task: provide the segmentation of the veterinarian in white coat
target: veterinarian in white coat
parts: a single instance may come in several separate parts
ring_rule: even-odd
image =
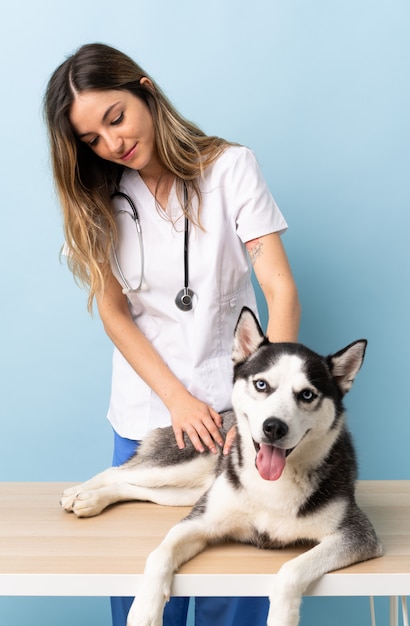
[[[83,47],[59,67],[50,79],[45,100],[55,178],[63,209],[69,264],[75,275],[89,286],[90,304],[95,296],[104,327],[114,344],[112,390],[108,416],[115,432],[114,465],[125,462],[149,429],[172,424],[179,448],[184,446],[184,432],[199,451],[224,446],[224,453],[229,453],[230,441],[221,441],[219,412],[230,406],[232,366],[231,353],[234,328],[243,304],[257,311],[251,280],[251,262],[267,302],[269,317],[267,333],[272,341],[296,341],[300,314],[297,292],[280,236],[287,226],[269,191],[251,150],[208,136],[178,114],[155,83],[130,58],[107,46],[93,44]],[[262,598],[201,598],[196,600],[196,626],[261,626],[266,623],[268,602]],[[172,598],[165,608],[164,621],[165,626],[185,626],[188,602],[186,598]],[[112,601],[114,626],[124,626],[131,599],[116,598]]]
[[[201,228],[189,228],[189,283],[194,293],[192,310],[182,312],[173,302],[183,283],[184,216],[173,186],[168,197],[167,213],[171,219],[167,219],[155,209],[155,200],[140,174],[134,170],[124,171],[119,189],[132,199],[139,213],[143,238],[147,285],[142,291],[126,293],[133,320],[184,385],[191,395],[207,403],[219,412],[231,408],[232,362],[231,358],[233,331],[241,309],[245,304],[256,311],[255,295],[250,280],[249,260],[243,243],[269,233],[282,231],[287,227],[267,188],[253,154],[246,147],[230,146],[207,169],[200,184],[202,197]],[[163,401],[135,371],[117,348],[114,352],[113,385],[108,416],[115,431],[122,436],[138,440],[151,428],[170,425],[170,415]],[[136,229],[130,227],[130,217],[123,214],[123,225],[116,253],[120,268],[129,285],[139,284],[139,253]],[[129,210],[123,196],[114,201],[117,215]],[[113,261],[112,270],[119,284],[127,291],[117,266]]]

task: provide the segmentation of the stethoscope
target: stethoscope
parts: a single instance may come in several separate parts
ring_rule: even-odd
[[[130,196],[123,192],[116,190],[111,195],[111,199],[118,197],[123,198],[128,204],[131,209],[132,213],[124,209],[117,211],[117,213],[125,213],[132,219],[136,227],[139,245],[141,270],[140,278],[137,288],[132,288],[122,271],[114,244],[112,248],[113,259],[124,287],[122,292],[126,295],[130,293],[137,293],[142,291],[146,288],[144,278],[144,253],[142,231],[139,216],[135,204]],[[189,221],[185,212],[184,227],[184,287],[178,293],[175,299],[175,303],[178,308],[183,311],[188,311],[192,309],[193,305],[194,292],[189,287],[189,266],[188,262],[189,242]],[[187,189],[184,183],[184,208],[186,211],[187,201]]]

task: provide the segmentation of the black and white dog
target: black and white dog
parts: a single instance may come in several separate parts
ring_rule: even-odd
[[[322,357],[300,344],[268,342],[251,310],[244,308],[235,331],[233,352],[234,378],[232,400],[233,412],[224,413],[224,431],[236,422],[237,434],[233,449],[228,456],[197,453],[188,441],[185,450],[178,450],[171,428],[154,430],[144,441],[136,455],[121,467],[108,469],[85,483],[64,492],[61,506],[79,516],[96,515],[109,505],[124,500],[147,500],[166,505],[195,505],[189,515],[171,529],[162,542],[148,557],[143,578],[128,617],[128,626],[161,626],[164,604],[169,597],[173,576],[181,564],[190,559],[211,544],[226,541],[236,541],[272,549],[306,541],[314,547],[283,565],[276,576],[270,596],[269,626],[296,626],[299,621],[299,610],[302,596],[309,584],[327,572],[381,555],[382,547],[369,520],[355,502],[356,459],[350,435],[346,427],[342,399],[349,390],[364,358],[366,340],[358,340],[330,357]]]

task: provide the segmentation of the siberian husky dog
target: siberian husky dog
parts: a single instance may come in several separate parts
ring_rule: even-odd
[[[168,505],[194,505],[189,515],[171,529],[161,543],[148,557],[143,578],[128,617],[128,626],[161,626],[164,603],[170,595],[173,576],[180,566],[211,544],[230,541],[242,542],[266,549],[275,549],[302,542],[308,545],[307,551],[284,564],[275,577],[271,594],[267,626],[296,626],[299,622],[299,612],[302,596],[308,585],[327,572],[382,555],[382,547],[369,520],[355,502],[356,460],[351,438],[346,426],[342,398],[349,390],[362,364],[367,342],[360,339],[331,356],[322,357],[298,343],[269,343],[250,309],[243,308],[235,330],[233,352],[234,374],[232,400],[233,412],[224,413],[224,432],[234,423],[237,430],[234,446],[228,456],[198,453],[187,440],[185,449],[179,451],[171,428],[155,430],[146,438],[133,458],[119,468],[110,468],[83,484],[65,491],[62,497],[62,507],[80,517],[98,515],[107,505],[126,500],[143,500]]]

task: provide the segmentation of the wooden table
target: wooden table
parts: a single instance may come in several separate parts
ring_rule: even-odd
[[[59,495],[68,483],[0,483],[0,595],[19,596],[133,596],[139,582],[147,555],[160,541],[168,529],[189,511],[184,507],[165,507],[149,503],[135,502],[116,505],[97,517],[82,519],[66,513],[59,507]],[[327,574],[309,587],[305,595],[324,596],[410,596],[410,481],[360,481],[357,488],[358,501],[372,521],[385,549],[385,556]],[[236,543],[209,548],[182,567],[175,577],[173,595],[196,596],[236,595],[257,596],[268,595],[272,580],[282,563],[300,553],[303,549],[263,550]]]

